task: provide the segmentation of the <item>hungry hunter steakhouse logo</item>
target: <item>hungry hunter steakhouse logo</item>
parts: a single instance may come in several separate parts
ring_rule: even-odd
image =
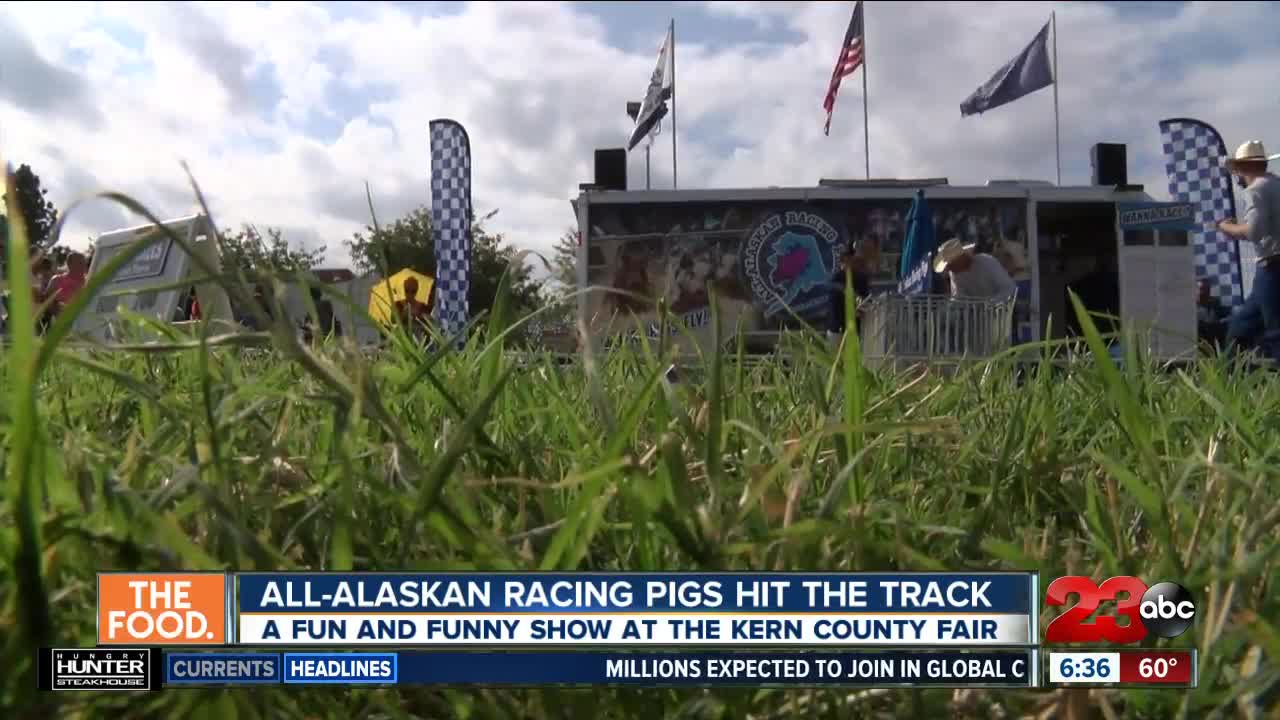
[[[150,658],[148,649],[121,649],[87,648],[83,649],[55,649],[52,653],[52,689],[60,690],[146,690],[149,686],[149,664]]]

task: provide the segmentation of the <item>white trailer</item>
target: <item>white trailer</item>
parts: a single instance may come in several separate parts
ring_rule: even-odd
[[[222,287],[212,280],[183,284],[186,279],[203,279],[205,274],[171,236],[152,223],[105,233],[97,239],[89,276],[94,277],[120,252],[140,241],[147,247],[117,271],[76,319],[73,333],[100,342],[111,342],[120,338],[124,311],[163,323],[173,323],[176,311],[193,286],[203,315],[218,327],[215,332],[233,332],[239,329],[234,322],[228,297]],[[167,221],[162,224],[170,233],[184,239],[214,272],[220,271],[220,257],[214,229],[206,216],[197,214]]]
[[[993,181],[984,186],[950,186],[943,180],[872,181],[824,181],[815,187],[702,190],[615,191],[585,188],[574,202],[580,235],[577,261],[578,287],[608,287],[579,296],[579,316],[599,343],[616,333],[660,333],[658,301],[679,318],[697,344],[710,343],[709,311],[713,296],[721,319],[722,342],[737,329],[765,338],[802,322],[821,326],[827,303],[818,302],[814,280],[833,269],[837,245],[856,239],[879,249],[873,291],[891,292],[896,285],[906,214],[916,190],[923,188],[934,214],[939,243],[954,235],[998,256],[1021,286],[1013,314],[1014,343],[1065,337],[1077,331],[1065,290],[1089,287],[1094,297],[1112,295],[1110,313],[1148,339],[1151,356],[1169,360],[1194,354],[1196,339],[1194,259],[1186,230],[1128,230],[1121,227],[1119,209],[1126,204],[1155,202],[1138,186],[1061,187],[1032,181]],[[685,343],[685,332],[672,332],[671,342]]]

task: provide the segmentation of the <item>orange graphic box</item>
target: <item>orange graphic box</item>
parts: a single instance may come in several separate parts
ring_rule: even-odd
[[[98,645],[227,645],[227,576],[220,573],[100,573],[98,577]]]

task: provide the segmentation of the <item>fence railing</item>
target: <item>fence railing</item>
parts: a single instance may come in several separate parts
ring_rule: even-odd
[[[931,295],[900,296],[896,295],[881,295],[872,298],[864,305],[862,343],[867,360],[899,360],[916,361],[972,359],[990,357],[1010,347],[1012,339],[1012,320],[1015,299],[999,300],[970,299]]]

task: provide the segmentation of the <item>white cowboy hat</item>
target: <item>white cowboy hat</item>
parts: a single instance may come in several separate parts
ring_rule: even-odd
[[[1251,140],[1240,145],[1235,152],[1234,156],[1226,160],[1226,164],[1230,165],[1240,162],[1266,162],[1272,160],[1280,159],[1280,154],[1267,156],[1263,143],[1257,140]]]
[[[939,247],[933,265],[935,272],[940,273],[946,272],[949,264],[957,259],[964,254],[973,251],[976,247],[976,243],[963,244],[961,240],[957,237],[948,240]]]

